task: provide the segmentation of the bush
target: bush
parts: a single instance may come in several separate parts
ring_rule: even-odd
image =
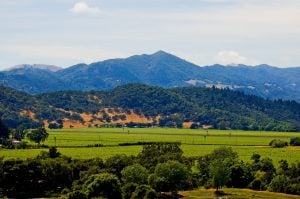
[[[88,199],[87,195],[84,193],[80,191],[74,191],[72,192],[67,195],[67,199]]]
[[[137,187],[136,187],[135,191],[132,194],[131,199],[153,199],[157,198],[157,194],[150,186],[146,185],[141,185]]]
[[[291,138],[290,141],[290,145],[293,146],[300,146],[300,137],[293,137],[295,138]]]
[[[286,187],[286,192],[289,194],[295,194],[300,195],[300,184],[298,183],[294,184],[288,184],[287,189]]]
[[[27,142],[25,141],[21,141],[19,145],[16,146],[17,149],[26,149],[27,147]]]
[[[122,188],[123,198],[126,199],[130,199],[132,194],[136,189],[138,185],[139,184],[133,183],[127,183],[129,184],[125,184]]]
[[[278,139],[274,139],[269,143],[269,147],[270,146],[273,148],[282,148],[289,145],[288,144],[286,141],[283,141]]]
[[[286,189],[288,184],[289,178],[287,176],[281,175],[279,175],[274,177],[269,185],[270,192],[271,191],[276,192],[282,192],[282,193],[286,192]]]

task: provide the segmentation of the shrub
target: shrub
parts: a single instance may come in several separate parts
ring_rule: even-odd
[[[291,138],[290,141],[290,145],[293,146],[300,146],[300,137],[293,137],[295,138]]]
[[[84,193],[80,191],[74,191],[68,194],[67,195],[67,199],[88,199],[87,195]]]
[[[122,194],[124,199],[130,199],[132,194],[136,189],[138,185],[139,184],[133,183],[127,183],[129,184],[125,184],[122,188]]]
[[[132,194],[131,199],[153,199],[157,198],[157,194],[150,186],[146,185],[139,185]]]
[[[269,187],[270,191],[277,192],[282,192],[282,193],[286,192],[286,189],[288,185],[289,178],[287,176],[281,175],[279,175],[274,177],[269,185]]]
[[[283,141],[279,139],[274,139],[269,143],[269,147],[270,146],[273,148],[282,148],[289,145],[288,144],[286,141]]]

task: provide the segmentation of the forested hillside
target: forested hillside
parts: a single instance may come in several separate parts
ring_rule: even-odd
[[[63,91],[43,94],[34,96],[2,86],[0,92],[0,115],[7,125],[14,127],[24,123],[28,126],[35,126],[43,124],[47,127],[51,124],[55,127],[64,127],[66,128],[90,126],[100,126],[105,124],[149,126],[155,125],[173,127],[181,127],[185,124],[190,124],[186,127],[195,128],[210,127],[220,129],[268,130],[283,131],[300,131],[300,104],[294,101],[284,101],[280,100],[274,101],[264,99],[259,97],[225,89],[189,87],[168,89],[140,84],[127,84],[116,88],[110,91],[91,91],[87,92],[75,91]]]

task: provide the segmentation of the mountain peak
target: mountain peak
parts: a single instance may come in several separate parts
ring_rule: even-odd
[[[171,54],[162,50],[160,50],[152,54],[152,56],[161,56],[170,55],[175,56]]]

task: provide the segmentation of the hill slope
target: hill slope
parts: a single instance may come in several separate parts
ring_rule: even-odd
[[[274,101],[266,100],[262,98],[228,90],[189,87],[168,89],[140,84],[128,84],[109,91],[91,91],[87,92],[73,91],[63,91],[38,95],[34,96],[8,88],[2,86],[0,92],[1,99],[0,104],[0,116],[9,126],[15,126],[25,121],[30,125],[36,125],[42,123],[48,126],[49,123],[60,124],[67,128],[73,126],[77,127],[92,126],[107,124],[120,124],[135,125],[129,122],[139,123],[143,123],[147,126],[152,125],[156,125],[174,127],[182,127],[183,123],[193,124],[194,128],[205,126],[210,126],[220,129],[268,130],[289,131],[300,131],[300,104],[293,101]]]
[[[277,68],[266,65],[252,66],[238,65],[240,66],[227,66],[217,65],[201,67],[179,58],[163,51],[159,51],[150,55],[145,54],[132,56],[124,59],[112,59],[90,64],[80,64],[64,69],[53,71],[36,67],[24,67],[7,71],[0,72],[0,82],[13,88],[33,94],[64,90],[80,90],[82,91],[112,89],[118,86],[130,83],[143,83],[167,88],[187,86],[191,86],[227,88],[237,90],[271,99],[287,99],[300,101],[300,68]]]

